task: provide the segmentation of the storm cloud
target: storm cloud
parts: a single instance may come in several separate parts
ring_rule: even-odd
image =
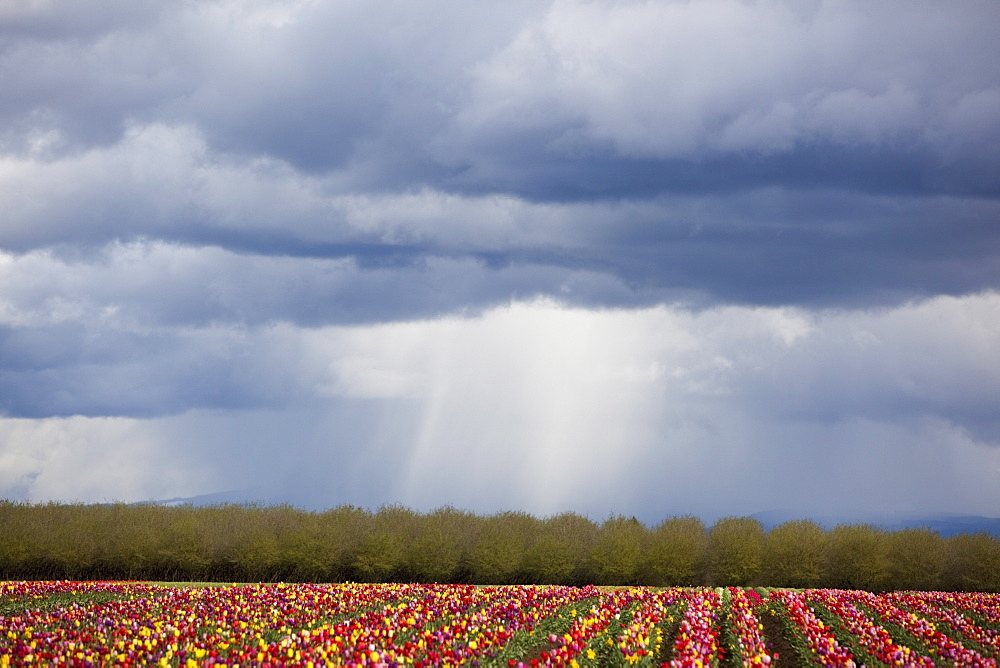
[[[368,2],[315,0],[95,2],[48,0],[4,4],[0,18],[0,496],[31,499],[140,500],[239,490],[235,498],[289,499],[308,507],[396,502],[544,512],[742,514],[791,505],[818,514],[838,507],[994,513],[1000,452],[1000,53],[996,2],[886,4],[813,0],[707,0],[703,2]],[[780,488],[787,501],[772,502],[765,488]]]

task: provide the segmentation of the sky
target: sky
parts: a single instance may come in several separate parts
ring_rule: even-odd
[[[0,499],[95,502],[185,499],[286,502],[308,509],[403,504],[424,511],[447,505],[480,513],[519,509],[535,514],[634,515],[649,523],[688,513],[708,519],[784,508],[800,517],[878,513],[958,513],[1000,517],[1000,25],[996,0],[873,2],[866,0],[505,0],[383,0],[5,0],[0,12]]]

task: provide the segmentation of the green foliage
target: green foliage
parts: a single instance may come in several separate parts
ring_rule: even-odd
[[[760,522],[751,518],[728,517],[721,519],[715,523],[709,532],[709,566],[712,583],[719,585],[747,586],[760,575],[763,564],[763,551],[765,532]]]
[[[525,561],[529,543],[541,530],[542,522],[526,513],[504,512],[483,519],[472,543],[468,560],[471,581],[478,584],[507,583],[522,583],[525,579]]]
[[[31,561],[39,555],[32,518],[34,514],[32,505],[0,500],[0,529],[3,533],[0,537],[0,579],[15,579],[17,574],[31,570]]]
[[[412,539],[406,549],[404,558],[407,572],[412,580],[420,582],[432,582],[447,583],[466,578],[459,577],[467,568],[465,554],[468,553],[475,520],[473,516],[450,507],[435,510],[430,515],[413,517]]]
[[[660,586],[693,586],[701,583],[704,578],[704,569],[708,546],[708,535],[703,522],[697,517],[688,516],[667,519],[651,531],[643,560],[642,571],[649,584]]]
[[[390,580],[402,562],[403,554],[403,546],[398,536],[392,534],[385,531],[376,531],[365,537],[353,563],[354,568],[359,576],[359,580],[365,582],[382,582]]]
[[[948,538],[946,542],[946,569],[944,579],[945,585],[948,589],[965,591],[1000,592],[1000,541],[986,533],[961,534]]]
[[[224,504],[212,507],[141,505],[34,504],[0,501],[0,579],[104,579],[239,582],[302,581],[407,581],[497,584],[717,585],[828,586],[843,588],[1000,591],[1000,541],[987,534],[960,535],[945,540],[925,528],[888,533],[867,525],[840,526],[828,532],[806,520],[782,524],[766,535],[758,521],[747,518],[723,518],[708,531],[697,517],[673,517],[650,529],[634,518],[614,516],[599,525],[580,515],[566,513],[542,519],[514,511],[480,517],[448,506],[423,514],[401,506],[381,507],[376,513],[349,505],[313,514],[287,505],[269,506]]]
[[[614,516],[605,521],[601,526],[591,554],[592,568],[596,584],[605,585],[625,585],[634,584],[644,579],[640,570],[647,540],[647,529],[635,518],[626,518],[622,516]]]
[[[88,592],[55,593],[50,595],[27,598],[0,600],[0,617],[7,617],[21,614],[28,610],[46,611],[61,607],[67,607],[75,604],[83,606],[93,604],[101,604],[115,601],[126,600],[126,595],[114,592],[100,591]]]
[[[597,527],[590,520],[572,513],[565,513],[546,519],[542,525],[540,532],[527,549],[524,561],[525,573],[529,582],[543,584],[573,584],[582,585],[592,583],[593,577],[588,567],[589,557],[597,535]]]
[[[763,579],[771,586],[804,588],[819,586],[824,577],[823,561],[826,542],[826,535],[820,526],[810,520],[798,520],[785,523],[771,529],[764,542],[763,559]]]
[[[407,547],[413,540],[417,513],[401,506],[387,506],[380,509],[373,519],[370,530],[365,535],[352,565],[360,581],[381,582],[398,579],[404,568]]]
[[[275,534],[262,528],[254,527],[234,550],[232,558],[233,563],[241,574],[264,576],[258,579],[265,581],[276,581],[281,579],[278,575],[278,568],[281,560],[280,545]]]
[[[888,534],[889,581],[888,588],[896,590],[912,590],[931,591],[940,589],[944,573],[946,556],[945,542],[937,533],[927,529],[905,529]]]
[[[828,533],[825,562],[828,586],[849,589],[863,589],[871,591],[882,591],[889,582],[890,567],[887,532],[870,525],[839,525]]]
[[[318,577],[313,581],[344,581],[354,578],[353,566],[365,536],[369,530],[373,516],[366,510],[352,506],[343,506],[316,514],[314,518],[320,550],[328,569],[323,577]]]

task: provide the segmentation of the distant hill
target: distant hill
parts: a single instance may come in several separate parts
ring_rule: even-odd
[[[947,537],[962,533],[975,533],[984,532],[1000,538],[1000,519],[981,516],[946,513],[911,513],[883,514],[867,513],[815,516],[805,516],[801,513],[783,510],[771,510],[758,513],[751,516],[761,522],[767,530],[777,525],[788,521],[800,519],[810,519],[826,529],[830,529],[839,524],[857,524],[868,523],[890,531],[911,528],[929,528],[943,537]]]
[[[189,505],[200,507],[229,504],[268,506],[290,504],[288,500],[278,495],[274,495],[258,490],[249,489],[245,490],[232,490],[187,497],[180,497],[136,502],[130,505],[141,505],[145,504],[171,506]]]
[[[788,521],[806,519],[813,521],[828,530],[840,524],[870,524],[891,531],[909,528],[928,528],[947,538],[960,533],[975,533],[984,532],[1000,539],[1000,518],[949,513],[909,513],[883,514],[862,512],[821,515],[811,515],[789,510],[768,510],[749,515],[762,523],[766,530]],[[145,501],[133,505],[145,503],[170,506],[186,505],[203,506],[231,504],[267,506],[286,505],[299,506],[287,498],[269,491],[254,489],[225,491],[197,496]],[[706,522],[710,527],[713,522]]]

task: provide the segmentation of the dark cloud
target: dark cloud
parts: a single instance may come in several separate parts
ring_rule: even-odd
[[[11,262],[0,274],[14,286],[4,296],[4,305],[22,321],[49,323],[63,318],[102,325],[107,321],[133,323],[139,327],[259,326],[274,323],[290,323],[308,327],[336,324],[341,325],[433,317],[455,312],[456,297],[471,313],[515,298],[530,299],[540,294],[558,293],[574,301],[595,304],[633,299],[625,285],[601,272],[536,265],[511,264],[490,268],[485,262],[466,258],[422,258],[412,261],[372,260],[362,265],[352,259],[326,259],[236,254],[216,248],[202,249],[168,245],[133,245],[116,246],[97,258],[69,261],[51,254],[37,254]]]
[[[0,11],[0,33],[5,41],[85,39],[119,31],[150,27],[163,18],[164,13],[176,10],[182,4],[173,0],[98,0],[84,7],[76,3],[63,1],[21,2],[7,3]]]
[[[767,303],[886,303],[943,293],[960,294],[996,287],[997,196],[1000,171],[1000,55],[989,28],[999,16],[993,3],[966,3],[959,9],[918,2],[905,14],[861,3],[643,4],[450,3],[429,9],[397,4],[269,2],[253,6],[137,4],[126,12],[109,4],[78,25],[70,2],[6,11],[0,65],[5,153],[2,248],[18,252],[155,239],[268,256],[352,259],[360,269],[357,287],[371,311],[361,319],[404,318],[496,303],[498,289],[481,301],[465,290],[410,302],[380,297],[381,272],[467,258],[547,276],[562,272],[602,272],[635,290],[632,296],[616,291],[616,304],[650,303],[678,293],[710,300]],[[494,196],[514,202],[501,232],[482,219],[495,213]],[[290,286],[290,305],[272,316],[295,319],[295,305],[313,301]],[[552,280],[515,291],[550,292]]]
[[[266,345],[267,334],[249,341],[237,332],[200,331],[189,334],[128,332],[111,327],[92,327],[76,324],[0,329],[0,380],[4,389],[0,394],[0,413],[9,417],[41,418],[72,415],[148,417],[177,414],[193,409],[236,409],[273,408],[287,405],[297,394],[293,383],[281,369],[283,364],[294,363],[294,350],[282,349],[273,352],[258,347]]]
[[[766,184],[858,188],[864,190],[995,194],[998,135],[998,48],[989,27],[999,18],[992,2],[965,3],[958,9],[917,2],[905,13],[863,3],[818,3],[808,12],[791,2],[705,4],[444,3],[418,8],[405,3],[262,3],[244,8],[220,3],[179,4],[149,3],[103,4],[85,16],[69,2],[6,12],[0,74],[7,92],[0,113],[9,129],[6,143],[27,151],[47,133],[76,146],[113,141],[132,121],[198,126],[213,150],[278,158],[308,172],[346,171],[364,188],[428,186],[514,192],[539,199],[619,197],[693,189],[721,190]]]
[[[996,248],[1000,245],[1000,227],[994,223],[1000,211],[993,201],[945,198],[845,197],[840,192],[788,193],[771,191],[724,199],[696,200],[702,210],[690,206],[664,221],[652,219],[628,221],[612,234],[610,242],[597,248],[609,266],[620,268],[621,275],[638,286],[688,285],[730,302],[773,304],[854,305],[894,303],[941,294],[965,294],[995,287],[998,281]],[[670,210],[669,203],[663,207],[665,218]]]
[[[0,101],[0,151],[32,155],[42,158],[70,154],[98,145],[109,145],[120,139],[130,121],[153,117],[164,102],[186,94],[197,84],[189,78],[191,64],[173,42],[172,16],[183,5],[179,3],[143,0],[139,2],[96,2],[83,6],[73,2],[31,3],[25,8],[0,9],[0,81],[6,93]]]

